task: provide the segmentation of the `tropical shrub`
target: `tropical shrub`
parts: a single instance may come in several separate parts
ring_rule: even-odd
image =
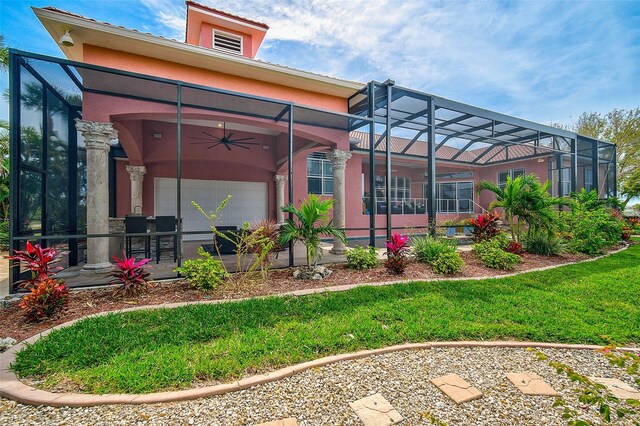
[[[301,204],[299,209],[290,203],[282,207],[282,212],[293,214],[293,219],[287,218],[280,230],[280,241],[283,245],[293,241],[300,241],[305,245],[306,249],[307,268],[310,269],[313,263],[313,269],[317,268],[317,263],[322,255],[322,251],[320,245],[320,236],[324,235],[337,238],[346,243],[346,236],[344,231],[333,226],[329,217],[334,201],[333,199],[323,199],[317,195],[311,194]]]
[[[461,257],[459,253],[446,251],[439,253],[435,259],[431,262],[434,272],[441,274],[454,274],[460,272],[460,271],[464,265],[464,262]]]
[[[631,235],[634,229],[626,225],[622,227],[622,240],[624,240],[626,242],[630,241]]]
[[[412,251],[415,256],[417,261],[424,263],[432,263],[441,253],[451,253],[456,251],[456,246],[457,244],[455,240],[448,240],[440,238],[435,238],[428,235],[412,238],[411,243]]]
[[[520,256],[505,251],[494,246],[491,246],[486,249],[476,253],[477,258],[482,262],[484,266],[492,269],[507,270],[513,269],[516,265],[522,261]]]
[[[112,256],[115,262],[115,269],[109,274],[113,278],[110,284],[120,284],[114,294],[121,294],[126,297],[131,297],[136,296],[143,291],[148,291],[149,287],[149,283],[148,278],[151,274],[146,272],[144,266],[151,260],[147,258],[136,261],[134,256],[127,258],[124,254],[122,260],[116,256]]]
[[[45,278],[37,282],[31,289],[29,294],[23,296],[18,306],[23,309],[25,315],[29,321],[41,321],[46,318],[51,318],[58,315],[63,309],[68,302],[69,290],[65,283],[49,278]]]
[[[392,235],[392,239],[386,242],[387,250],[387,259],[384,266],[391,272],[398,275],[403,273],[408,262],[408,249],[407,244],[408,240],[408,236],[403,236],[394,232]]]
[[[605,209],[588,211],[580,210],[574,211],[567,215],[562,216],[566,222],[565,227],[572,233],[572,238],[568,243],[568,247],[571,251],[593,255],[602,253],[605,249],[621,242],[623,222],[613,216]]]
[[[44,248],[37,244],[33,245],[27,241],[25,250],[14,250],[14,254],[5,258],[19,262],[16,266],[22,265],[31,271],[31,278],[17,282],[18,287],[30,289],[35,286],[41,281],[51,278],[54,273],[62,268],[59,266],[55,266],[66,252],[61,252],[51,247]]]
[[[564,245],[561,238],[558,237],[555,233],[541,232],[534,232],[524,238],[524,248],[528,253],[546,256],[552,256],[561,254],[564,250]],[[569,234],[566,238],[572,238]]]
[[[184,276],[193,287],[201,291],[209,291],[218,287],[228,275],[226,270],[223,265],[223,262],[215,258],[201,247],[198,247],[198,253],[201,258],[195,259],[188,259],[179,267],[174,270]]]
[[[510,241],[507,245],[506,249],[505,250],[506,252],[518,255],[523,255],[523,246],[520,242]]]
[[[476,218],[468,219],[468,224],[473,227],[472,233],[474,242],[479,242],[493,238],[495,236],[501,232],[498,225],[500,219],[500,215],[494,212],[488,212],[480,215]]]
[[[360,246],[356,246],[356,247],[346,253],[347,263],[348,268],[360,270],[374,268],[378,265],[379,262],[377,257],[377,253],[375,247],[370,246],[366,248]]]
[[[553,197],[549,194],[550,180],[542,184],[534,174],[529,175],[519,176],[514,179],[508,177],[504,188],[500,188],[496,183],[488,181],[481,181],[477,186],[478,195],[485,190],[495,193],[496,199],[489,205],[489,209],[500,208],[504,209],[504,216],[509,225],[513,241],[520,242],[524,224],[528,225],[528,232],[540,231],[548,231],[553,229],[556,216],[553,206],[569,204],[569,200],[561,197]]]
[[[279,226],[274,220],[266,219],[253,224],[248,228],[248,232],[252,235],[251,244],[248,248],[249,252],[264,257],[263,262],[267,265],[271,263],[271,259],[274,253],[281,250],[282,246],[280,243]]]

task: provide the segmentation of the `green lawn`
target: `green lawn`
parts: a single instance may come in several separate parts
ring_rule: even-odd
[[[477,281],[434,282],[358,288],[350,291],[300,297],[278,297],[217,305],[197,305],[179,308],[131,312],[87,319],[71,327],[56,331],[19,353],[14,369],[21,376],[45,377],[47,384],[72,381],[80,384],[87,393],[136,393],[188,388],[193,381],[206,380],[230,381],[235,378],[329,355],[408,342],[475,339],[511,339],[579,343],[608,343],[604,335],[619,343],[640,343],[640,244],[625,251],[601,260],[508,278]]]

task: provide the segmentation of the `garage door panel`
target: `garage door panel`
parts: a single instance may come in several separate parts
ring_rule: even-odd
[[[221,219],[219,225],[229,225],[241,227],[244,222],[253,222],[267,217],[268,203],[268,190],[266,182],[242,182],[182,179],[182,204],[183,231],[206,231],[210,228],[208,221],[190,203],[195,200],[206,212],[213,210],[230,194],[232,198],[225,209],[220,212]],[[155,178],[155,215],[176,215],[176,180],[169,178]],[[209,238],[208,234],[200,235],[185,235],[183,240],[201,240]]]

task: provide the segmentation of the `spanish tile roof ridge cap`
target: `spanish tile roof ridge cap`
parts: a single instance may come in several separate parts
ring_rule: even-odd
[[[273,62],[268,61],[258,58],[247,58],[249,59],[269,65],[273,65],[295,71],[305,72],[306,73],[311,74],[322,77],[338,80],[349,83],[361,85],[365,86],[365,83],[359,81],[351,80],[346,79],[316,72],[301,69]]]
[[[191,5],[211,12],[218,13],[231,18],[236,19],[268,29],[271,28],[267,24],[259,21],[254,20],[241,16],[230,13],[223,10],[204,5],[197,2],[190,0],[184,1],[187,6]]]
[[[45,6],[43,9],[89,21],[94,22],[112,27],[132,31],[141,34],[146,34],[150,36],[173,41],[186,45],[211,50],[201,46],[192,45],[180,40],[165,37],[147,32],[142,32],[136,29],[126,27],[109,23],[105,21],[101,21],[78,14],[64,10],[51,6]],[[361,82],[337,77],[301,69],[263,60],[258,58],[254,58],[242,57],[245,59],[252,61],[260,62],[267,65],[271,65],[295,71],[302,72],[313,75],[340,81],[352,84],[362,85],[366,84]],[[234,57],[238,56],[234,54],[225,54]]]
[[[144,34],[163,39],[170,40],[183,43],[181,41],[171,38],[166,37],[148,32],[144,32],[136,29],[110,23],[106,21],[102,21],[72,12],[54,7],[55,6],[47,6],[42,8],[42,9],[74,17],[88,21],[97,23],[105,25],[116,28],[132,31],[140,34]]]

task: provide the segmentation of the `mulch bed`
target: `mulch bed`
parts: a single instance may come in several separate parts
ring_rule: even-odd
[[[19,341],[59,324],[94,313],[129,308],[133,306],[205,300],[234,299],[256,296],[279,294],[296,290],[361,283],[394,281],[406,279],[425,280],[443,277],[434,273],[429,265],[413,262],[408,265],[404,275],[391,275],[383,266],[373,269],[361,271],[348,269],[345,264],[337,264],[325,265],[334,271],[328,278],[318,281],[297,280],[293,278],[291,269],[270,270],[267,281],[238,288],[223,286],[209,293],[203,293],[193,289],[186,281],[176,281],[155,283],[148,293],[144,293],[133,299],[126,299],[121,296],[114,296],[114,288],[73,291],[67,307],[62,315],[58,318],[38,323],[27,323],[15,301],[0,309],[0,338],[11,337]],[[461,252],[465,265],[461,272],[448,277],[465,278],[472,278],[502,275],[588,259],[589,256],[577,254],[566,254],[548,257],[525,253],[522,262],[512,271],[502,271],[486,268],[469,252]]]

